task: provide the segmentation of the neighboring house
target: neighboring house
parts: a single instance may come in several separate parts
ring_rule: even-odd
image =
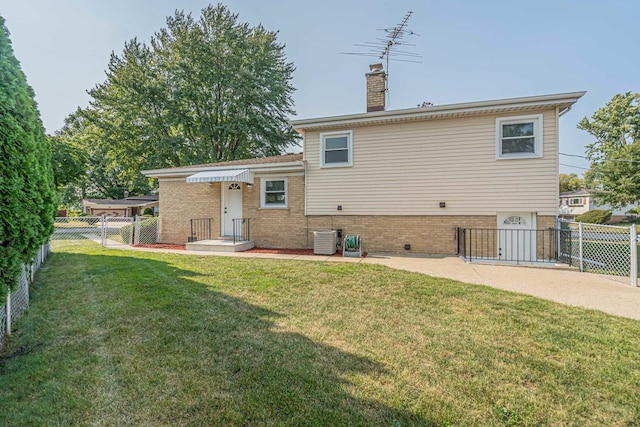
[[[595,203],[592,190],[583,189],[559,194],[559,216],[564,219],[568,219],[573,220],[578,216],[591,210],[605,210],[612,211],[612,215],[610,221],[615,221],[623,219],[628,216],[627,212],[632,209],[638,207],[638,204],[632,204],[619,208],[613,208],[609,205],[605,204],[601,205]]]
[[[158,178],[162,219],[160,240],[167,243],[185,243],[190,235],[189,219],[212,217],[214,239],[232,233],[231,218],[246,218],[250,220],[251,239],[260,247],[312,248],[314,231],[328,229],[342,229],[344,234],[360,234],[366,251],[404,252],[407,246],[410,252],[430,254],[456,254],[456,227],[536,229],[554,227],[557,214],[558,186],[558,118],[585,94],[580,92],[385,111],[384,71],[376,70],[367,74],[367,113],[293,121],[291,126],[303,136],[303,153],[272,157],[176,168],[144,171],[145,176]]]
[[[147,208],[150,208],[157,216],[159,208],[159,199],[158,195],[147,195],[143,196],[126,197],[122,199],[83,199],[82,203],[85,213],[94,216],[100,216],[104,215],[113,217],[122,216],[128,217],[129,216],[142,215]]]

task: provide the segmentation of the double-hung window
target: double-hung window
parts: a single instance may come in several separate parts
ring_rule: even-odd
[[[352,166],[352,131],[341,131],[339,132],[329,132],[320,134],[321,158],[321,167],[341,167]]]
[[[288,208],[287,182],[287,178],[261,178],[261,208]]]
[[[582,198],[572,198],[570,199],[569,200],[569,205],[572,206],[583,206],[583,202]]]
[[[496,159],[503,159],[535,157],[542,157],[543,153],[542,128],[543,115],[532,115],[530,116],[506,117],[496,119]]]

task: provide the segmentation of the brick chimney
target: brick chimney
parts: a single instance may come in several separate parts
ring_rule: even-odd
[[[366,74],[367,106],[367,112],[381,111],[385,111],[386,87],[386,75],[382,64],[372,64],[370,67],[370,72]]]

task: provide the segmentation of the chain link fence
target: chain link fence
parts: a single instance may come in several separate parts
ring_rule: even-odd
[[[102,244],[103,231],[102,222],[102,217],[92,216],[85,217],[57,217],[54,222],[55,230],[50,239],[51,251],[61,250],[79,249],[98,244]]]
[[[140,217],[136,217],[134,235],[134,245],[151,244],[157,243],[159,241],[160,219],[159,217]]]
[[[55,231],[51,238],[51,244],[52,250],[81,250],[89,245],[101,245],[107,247],[113,247],[144,244],[153,244],[158,242],[160,217],[119,217],[93,216],[91,217],[60,217],[55,219]]]
[[[633,286],[638,286],[637,255],[637,234],[635,225],[628,226],[630,227],[579,223],[559,220],[559,243],[560,257],[571,266],[578,267],[581,271],[627,278]]]
[[[102,221],[99,223],[102,233],[102,240],[101,244],[104,246],[110,246],[129,245],[133,244],[133,223],[137,217],[102,217]]]
[[[29,307],[29,285],[33,280],[35,273],[41,266],[50,252],[50,248],[49,244],[45,244],[39,250],[32,264],[22,266],[22,273],[17,287],[7,294],[6,300],[0,308],[0,350],[3,346],[5,336],[11,335],[12,329],[12,323],[25,313]]]

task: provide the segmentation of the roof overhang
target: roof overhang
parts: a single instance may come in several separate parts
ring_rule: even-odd
[[[307,130],[311,130],[344,126],[359,126],[385,124],[389,123],[476,115],[506,113],[554,108],[561,110],[568,108],[580,99],[586,92],[582,91],[560,94],[505,99],[434,106],[388,111],[364,113],[359,114],[310,119],[295,120],[290,123],[295,130],[301,133]]]
[[[141,173],[148,177],[161,179],[166,178],[179,178],[192,176],[200,172],[215,171],[227,172],[240,169],[238,165],[234,166],[218,166],[211,165],[207,166],[189,166],[183,167],[148,170],[141,171]],[[252,173],[269,173],[296,172],[304,170],[304,161],[294,161],[292,162],[266,163],[260,163],[240,166],[243,170],[248,170]]]
[[[186,178],[186,183],[196,183],[219,182],[226,182],[230,181],[237,182],[253,183],[253,173],[248,169],[232,169],[228,170],[222,170],[204,171],[196,173]]]
[[[88,207],[96,208],[117,209],[122,209],[138,207],[144,207],[160,203],[158,200],[134,203],[113,203],[110,201],[105,200],[104,203],[92,201],[84,200],[82,202],[83,206]]]

